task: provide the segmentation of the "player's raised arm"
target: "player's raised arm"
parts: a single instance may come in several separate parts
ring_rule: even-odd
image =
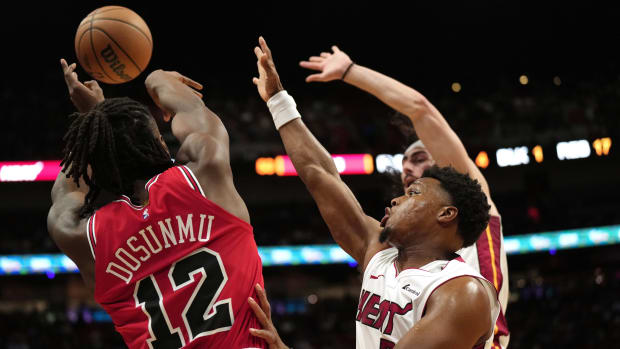
[[[331,156],[312,134],[301,120],[294,101],[283,88],[274,64],[271,52],[262,36],[259,40],[260,47],[255,47],[259,76],[253,80],[262,99],[267,102],[286,150],[300,177],[313,197],[335,241],[364,268],[370,257],[380,250],[386,247],[378,242],[378,236],[381,229],[378,221],[366,215],[355,197],[348,187],[341,179]]]
[[[488,185],[483,175],[468,155],[461,141],[438,110],[420,93],[414,89],[390,77],[360,65],[354,64],[347,54],[333,45],[332,49],[333,53],[324,52],[319,56],[310,57],[308,61],[299,62],[301,66],[318,72],[307,77],[306,82],[326,82],[340,79],[373,95],[389,106],[408,117],[412,122],[417,134],[439,166],[451,165],[458,171],[468,174],[479,181],[491,205],[491,214],[497,215],[497,211],[491,199]]]
[[[73,178],[68,178],[65,171],[60,171],[54,183],[51,194],[52,205],[48,213],[47,224],[50,235],[59,248],[73,260],[78,267],[87,286],[92,290],[94,289],[94,263],[84,230],[81,229],[82,220],[80,216],[80,210],[84,204],[85,197],[89,189],[86,183],[81,178],[78,185]],[[103,91],[95,81],[80,82],[75,72],[76,64],[67,64],[66,60],[61,59],[60,63],[71,100],[78,111],[82,113],[88,112],[98,103],[104,100]]]
[[[208,198],[247,223],[250,221],[248,210],[234,186],[230,165],[229,150],[229,139],[227,131],[218,116],[205,106],[202,100],[202,94],[197,91],[202,89],[202,85],[176,72],[157,70],[149,74],[145,82],[147,90],[154,101],[163,110],[165,122],[172,119],[171,126],[173,135],[179,140],[181,146],[176,156],[177,163],[186,163],[192,169]]]
[[[146,88],[149,94],[157,105],[164,113],[164,121],[172,121],[171,125],[173,134],[179,141],[182,144],[189,135],[193,133],[209,133],[218,138],[223,139],[226,131],[218,117],[209,113],[207,108],[202,100],[202,94],[196,90],[202,90],[201,84],[176,72],[172,71],[156,70],[149,74],[145,81]]]

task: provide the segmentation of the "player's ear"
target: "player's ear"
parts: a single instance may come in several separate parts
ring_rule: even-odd
[[[456,207],[452,206],[442,206],[437,214],[437,220],[440,224],[445,225],[455,222],[458,215],[458,210]]]

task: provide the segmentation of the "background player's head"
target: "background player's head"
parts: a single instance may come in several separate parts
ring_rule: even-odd
[[[62,165],[65,173],[73,178],[77,184],[81,177],[90,188],[80,213],[80,217],[85,217],[94,210],[94,202],[102,189],[114,195],[131,195],[134,191],[134,183],[139,180],[146,180],[172,166],[172,161],[167,147],[152,116],[146,106],[129,98],[108,98],[86,113],[75,113],[71,115],[71,124],[63,139],[65,143]]]
[[[488,222],[490,207],[487,202],[487,198],[478,182],[467,175],[458,172],[451,167],[442,167],[432,166],[424,171],[421,176],[407,187],[405,195],[392,199],[389,217],[385,223],[384,229],[380,236],[382,242],[387,241],[399,249],[422,242],[431,246],[449,253],[470,245],[476,241]]]
[[[402,162],[403,170],[401,174],[401,181],[406,192],[409,185],[422,176],[423,172],[435,164],[435,162],[420,139],[410,145],[405,151]]]

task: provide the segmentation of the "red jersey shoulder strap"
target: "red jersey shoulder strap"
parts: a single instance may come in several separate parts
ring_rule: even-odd
[[[199,193],[204,197],[206,197],[202,188],[200,184],[190,168],[185,165],[178,165],[180,166],[175,166],[175,167],[181,174],[187,183],[191,188]]]
[[[96,260],[95,253],[96,244],[95,223],[95,215],[97,214],[93,214],[87,221],[86,228],[86,232],[87,238],[92,255],[94,260]]]

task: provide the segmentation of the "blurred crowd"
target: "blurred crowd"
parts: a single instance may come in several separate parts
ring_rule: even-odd
[[[541,143],[618,134],[620,105],[616,102],[620,95],[619,76],[609,75],[583,77],[567,76],[563,80],[559,77],[530,77],[529,85],[520,85],[515,77],[501,76],[493,84],[483,88],[475,83],[465,84],[458,94],[447,88],[425,91],[424,86],[416,86],[443,114],[468,148],[514,146],[532,142]],[[394,112],[372,98],[362,98],[350,88],[335,89],[343,94],[331,94],[319,97],[297,94],[296,101],[305,121],[316,136],[332,153],[355,153],[366,152],[374,154],[400,152],[411,136],[401,134],[402,129],[393,125]],[[62,136],[66,127],[66,116],[73,111],[66,92],[62,86],[48,94],[37,93],[37,86],[23,85],[23,90],[0,85],[0,103],[3,107],[3,127],[6,131],[0,141],[0,160],[59,159],[62,143]],[[218,96],[205,97],[206,104],[221,117],[230,135],[233,161],[253,161],[257,156],[282,154],[282,146],[264,103],[255,95]],[[132,96],[144,102],[148,101],[143,92]],[[25,122],[33,118],[37,122]]]

